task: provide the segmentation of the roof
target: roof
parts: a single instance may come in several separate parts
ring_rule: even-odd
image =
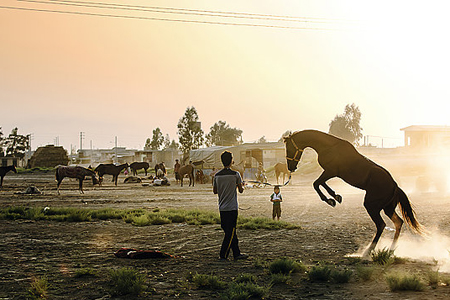
[[[450,126],[429,125],[428,125],[413,125],[406,127],[399,130],[411,132],[413,131],[416,132],[433,131],[437,132],[437,131],[441,132],[445,131],[446,132],[450,132]]]

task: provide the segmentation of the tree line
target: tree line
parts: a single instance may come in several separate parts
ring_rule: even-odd
[[[220,120],[210,127],[209,133],[205,134],[201,127],[201,123],[196,109],[192,106],[187,108],[184,114],[179,120],[177,126],[178,142],[171,140],[168,134],[164,135],[159,127],[155,128],[151,139],[147,137],[144,149],[158,150],[165,149],[180,149],[184,155],[188,154],[190,150],[199,148],[204,145],[208,147],[213,146],[235,146],[243,143],[242,135],[243,131],[241,129],[232,127],[225,121]],[[362,129],[360,125],[361,117],[361,113],[358,106],[354,104],[349,104],[345,106],[344,113],[336,116],[329,124],[329,133],[347,140],[353,144],[358,145],[358,141],[362,138]],[[23,158],[26,152],[30,147],[30,135],[22,135],[18,133],[18,127],[14,128],[8,136],[4,136],[2,128],[0,126],[0,157],[16,157]],[[267,142],[263,135],[257,142],[262,143]],[[283,136],[293,133],[288,129],[280,139],[280,142]]]
[[[209,133],[205,134],[201,127],[197,110],[193,106],[187,108],[184,114],[179,120],[177,125],[178,131],[177,131],[179,143],[174,140],[170,141],[169,135],[164,136],[159,127],[153,130],[153,135],[151,139],[147,138],[145,145],[146,149],[158,150],[163,149],[180,149],[184,155],[188,154],[190,150],[199,148],[204,145],[208,147],[213,146],[235,146],[243,143],[242,135],[243,131],[241,129],[232,127],[225,121],[220,120],[210,127]],[[354,104],[349,104],[345,106],[344,113],[336,116],[329,124],[329,133],[347,140],[353,144],[358,145],[358,141],[362,138],[362,129],[360,125],[361,117],[361,113],[358,106]],[[264,136],[257,141],[261,143],[267,142]],[[289,130],[284,133],[280,139],[284,136],[293,133]]]

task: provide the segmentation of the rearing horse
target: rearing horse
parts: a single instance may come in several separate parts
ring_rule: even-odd
[[[329,134],[314,130],[306,130],[297,132],[284,138],[286,149],[286,157],[289,171],[294,172],[305,148],[310,147],[318,153],[318,162],[324,171],[312,185],[322,200],[334,207],[337,202],[341,203],[342,197],[334,192],[325,182],[331,178],[338,177],[349,184],[366,191],[364,202],[364,207],[375,224],[377,229],[376,234],[372,242],[366,250],[363,256],[368,256],[375,247],[386,225],[380,214],[381,210],[391,219],[395,226],[395,235],[391,246],[391,250],[395,249],[403,221],[394,210],[399,203],[402,214],[407,223],[418,233],[422,232],[421,226],[415,217],[415,213],[405,193],[398,186],[389,172],[385,169],[362,155],[349,142]],[[321,190],[321,185],[333,199],[327,198]]]

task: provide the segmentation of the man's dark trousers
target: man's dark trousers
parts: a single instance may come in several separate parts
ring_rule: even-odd
[[[220,211],[221,227],[224,231],[225,235],[222,244],[220,254],[220,258],[227,258],[231,249],[233,252],[233,256],[236,257],[240,255],[240,250],[238,244],[238,239],[236,233],[236,229],[238,213],[236,209],[231,211]]]

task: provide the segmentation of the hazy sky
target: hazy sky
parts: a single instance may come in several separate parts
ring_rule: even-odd
[[[450,50],[448,32],[450,26],[448,1],[359,1],[284,0],[270,1],[255,0],[239,1],[154,1],[122,0],[97,2],[124,5],[122,10],[77,6],[82,1],[24,1],[0,0],[0,126],[6,135],[16,126],[21,134],[33,133],[32,148],[57,142],[69,150],[71,145],[79,149],[79,132],[84,132],[83,148],[112,148],[117,135],[119,146],[141,149],[156,127],[177,141],[177,124],[187,107],[195,106],[206,134],[215,122],[222,120],[242,130],[244,141],[251,142],[263,136],[270,141],[278,140],[284,131],[312,128],[327,131],[329,123],[336,115],[343,113],[346,104],[355,103],[361,110],[363,135],[386,137],[385,145],[403,143],[401,128],[411,125],[449,125],[449,90]],[[159,12],[151,12],[134,6],[160,7]],[[211,12],[245,13],[219,17]],[[272,20],[262,14],[284,16],[284,20]],[[216,23],[242,23],[262,26],[221,25]],[[285,21],[287,16],[304,18],[289,22]],[[183,20],[188,22],[156,20],[154,18]],[[49,11],[79,12],[84,14],[55,13]],[[184,9],[176,11],[165,8]],[[297,28],[276,28],[272,26]]]

